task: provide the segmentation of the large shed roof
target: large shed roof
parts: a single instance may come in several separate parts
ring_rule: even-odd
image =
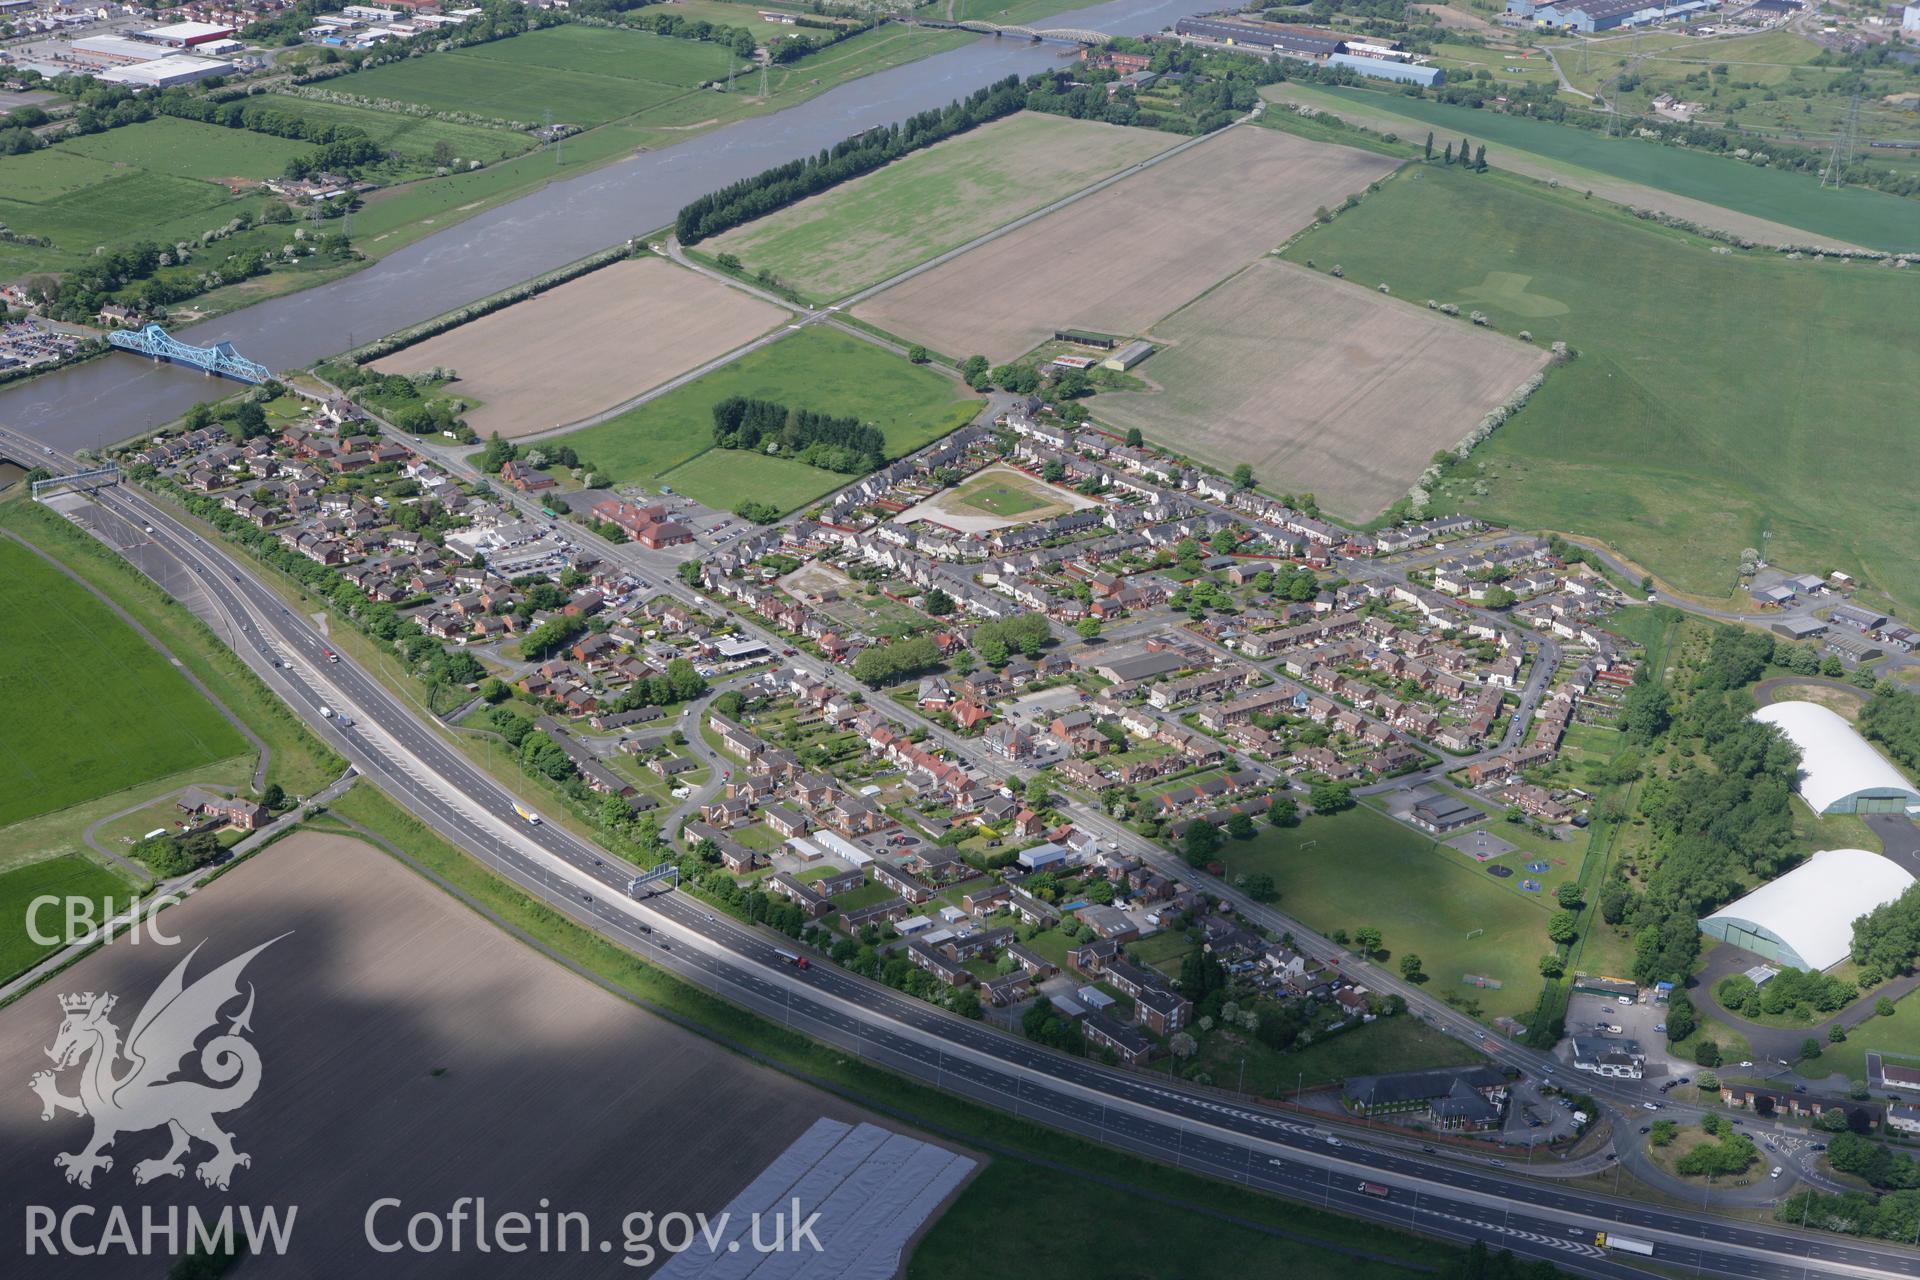
[[[1889,762],[1874,749],[1848,721],[1830,709],[1807,701],[1781,701],[1759,709],[1755,717],[1779,728],[1800,750],[1802,757],[1798,790],[1815,813],[1833,812],[1843,802],[1863,794],[1904,796],[1910,803],[1920,802],[1920,792]]]
[[[1910,873],[1883,855],[1854,848],[1817,852],[1799,866],[1700,921],[1705,933],[1802,969],[1825,970],[1845,959],[1851,950],[1853,920],[1898,897],[1916,881]]]

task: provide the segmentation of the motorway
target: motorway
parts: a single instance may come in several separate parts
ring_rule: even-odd
[[[532,827],[515,816],[513,794],[463,756],[382,684],[347,660],[327,661],[328,643],[242,560],[201,537],[185,520],[147,494],[125,486],[62,505],[175,595],[198,599],[250,666],[320,733],[403,806],[526,891],[687,980],[871,1062],[1016,1115],[1202,1173],[1451,1240],[1480,1239],[1587,1275],[1624,1277],[1634,1272],[1591,1242],[1598,1229],[1654,1240],[1661,1263],[1714,1275],[1772,1277],[1920,1275],[1920,1252],[1716,1219],[1517,1174],[1482,1158],[1423,1150],[1416,1139],[1340,1138],[1327,1126],[1222,1100],[1209,1092],[1063,1055],[953,1015],[827,964],[798,972],[780,961],[772,938],[671,891],[636,903],[623,890],[632,869],[596,846],[550,823]],[[1360,1192],[1362,1178],[1391,1188],[1385,1200]],[[336,721],[344,710],[356,723],[343,730]]]

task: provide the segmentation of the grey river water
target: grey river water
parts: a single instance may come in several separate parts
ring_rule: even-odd
[[[176,335],[198,345],[229,339],[242,354],[278,370],[293,369],[490,294],[625,239],[666,226],[689,199],[770,167],[817,151],[854,133],[945,104],[1008,74],[1029,75],[1062,61],[1063,46],[985,37],[970,45],[853,81],[786,110],[741,122],[547,186],[428,237],[351,276],[211,320]],[[217,391],[200,373],[115,353],[0,391],[0,423],[65,450],[110,445],[170,420]],[[1132,35],[1159,30],[1181,16],[1219,7],[1219,0],[1117,0],[1050,19],[1041,25]]]

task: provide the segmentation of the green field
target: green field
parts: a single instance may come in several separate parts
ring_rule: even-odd
[[[1920,203],[1863,188],[1823,189],[1813,175],[1761,167],[1740,160],[1489,111],[1367,90],[1317,87],[1296,96],[1381,110],[1406,118],[1403,137],[1430,127],[1438,136],[1435,144],[1464,135],[1487,146],[1489,163],[1498,168],[1500,148],[1509,147],[1860,246],[1888,250],[1920,250]]]
[[[1009,1157],[992,1161],[964,1190],[915,1247],[905,1273],[908,1280],[972,1280],[980,1274],[983,1241],[990,1241],[995,1256],[1019,1261],[994,1267],[998,1274],[1043,1275],[1052,1280],[1136,1280],[1177,1277],[1181,1280],[1238,1280],[1250,1276],[1281,1273],[1291,1280],[1390,1280],[1430,1274],[1427,1265],[1400,1266],[1376,1255],[1368,1245],[1353,1253],[1317,1248],[1302,1238],[1322,1228],[1294,1220],[1283,1238],[1247,1225],[1242,1204],[1233,1205],[1234,1218],[1221,1219]],[[1277,1202],[1253,1201],[1284,1214]],[[1209,1208],[1218,1204],[1218,1196],[1209,1194]]]
[[[6,582],[10,606],[0,610],[0,689],[6,690],[9,731],[0,738],[0,827],[158,777],[247,752],[249,744],[157,652],[86,591],[30,551],[9,540],[0,540],[0,581]]]
[[[58,944],[44,946],[33,941],[27,927],[28,913],[35,899],[44,895],[62,898],[85,898],[94,901],[97,916],[104,899],[113,898],[116,907],[128,904],[134,895],[133,887],[119,877],[82,858],[68,855],[0,873],[0,919],[7,923],[0,931],[0,980],[10,979],[58,949]],[[64,934],[64,908],[41,908],[34,922],[42,937]]]
[[[89,157],[64,156],[58,147],[0,160],[0,221],[14,232],[49,238],[53,248],[0,243],[0,279],[74,265],[100,245],[118,245],[142,238],[165,242],[197,238],[201,231],[217,226],[241,209],[256,210],[259,200],[239,201],[220,185],[136,168],[117,167]],[[75,185],[85,172],[90,179]]]
[[[1423,165],[1389,182],[1374,198],[1295,242],[1286,257],[1342,265],[1352,279],[1386,283],[1396,297],[1457,302],[1484,310],[1503,332],[1531,329],[1537,342],[1568,341],[1579,358],[1555,370],[1525,410],[1487,442],[1437,499],[1530,527],[1595,535],[1620,548],[1682,591],[1719,595],[1733,588],[1741,549],[1766,546],[1769,560],[1801,572],[1842,568],[1906,604],[1920,602],[1908,531],[1920,509],[1911,483],[1909,401],[1920,358],[1894,317],[1920,314],[1920,276],[1870,265],[1788,260],[1777,253],[1715,253],[1710,245],[1512,177]]]
[[[267,95],[261,100],[272,107],[311,122],[355,127],[414,167],[430,171],[431,157],[437,145],[444,141],[459,161],[478,160],[488,165],[524,153],[534,146],[532,137],[509,129],[458,123],[284,95]]]
[[[1168,148],[1177,140],[1169,134],[1024,112],[942,142],[860,178],[713,239],[707,250],[736,254],[748,268],[770,270],[784,282],[812,297],[831,300],[878,282]]]
[[[674,0],[673,15],[689,22],[705,22],[715,25],[748,30],[759,41],[763,43],[780,36],[790,36],[803,29],[789,24],[767,20],[759,16],[764,12],[778,12],[773,6],[732,3],[727,0]]]
[[[391,63],[327,82],[331,89],[367,97],[417,103],[438,110],[465,112],[493,118],[540,124],[550,109],[554,121],[590,126],[630,116],[692,91],[702,82],[723,78],[744,65],[721,45],[655,36],[644,32],[567,25],[543,29],[483,45]]]
[[[1240,1032],[1217,1032],[1207,1035],[1196,1059],[1211,1075],[1215,1083],[1250,1095],[1278,1097],[1386,1069],[1410,1071],[1483,1063],[1483,1054],[1410,1014],[1382,1018],[1342,1030],[1303,1048],[1276,1053]]]
[[[884,430],[891,456],[908,453],[968,422],[980,406],[945,376],[839,331],[812,326],[751,352],[735,362],[605,422],[558,438],[620,483],[665,484],[719,509],[730,509],[749,497],[789,508],[851,482],[853,478],[780,458],[711,449],[713,404],[734,395],[762,398],[836,415],[856,415]]]
[[[289,161],[314,151],[312,144],[240,129],[162,116],[153,120],[59,143],[58,150],[124,167],[139,168],[213,182],[233,178],[261,179],[280,176]]]
[[[1364,806],[1328,818],[1315,817],[1292,829],[1263,828],[1251,841],[1226,841],[1219,855],[1231,874],[1263,872],[1272,876],[1278,891],[1277,909],[1322,933],[1371,925],[1382,930],[1390,970],[1409,951],[1422,957],[1429,995],[1478,1000],[1485,1016],[1518,1015],[1535,1008],[1541,990],[1536,961],[1552,947],[1546,937],[1547,905],[1501,887],[1483,870],[1415,830]],[[1464,974],[1477,974],[1504,981],[1503,989],[1480,989],[1461,983]],[[1477,928],[1486,932],[1468,942],[1466,935]]]

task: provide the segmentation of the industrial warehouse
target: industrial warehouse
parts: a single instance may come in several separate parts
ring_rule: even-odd
[[[1392,40],[1358,40],[1343,32],[1223,15],[1208,15],[1178,19],[1172,31],[1184,43],[1223,48],[1273,57],[1278,56],[1329,66],[1343,67],[1369,77],[1432,87],[1446,82],[1443,69],[1421,63]]]

